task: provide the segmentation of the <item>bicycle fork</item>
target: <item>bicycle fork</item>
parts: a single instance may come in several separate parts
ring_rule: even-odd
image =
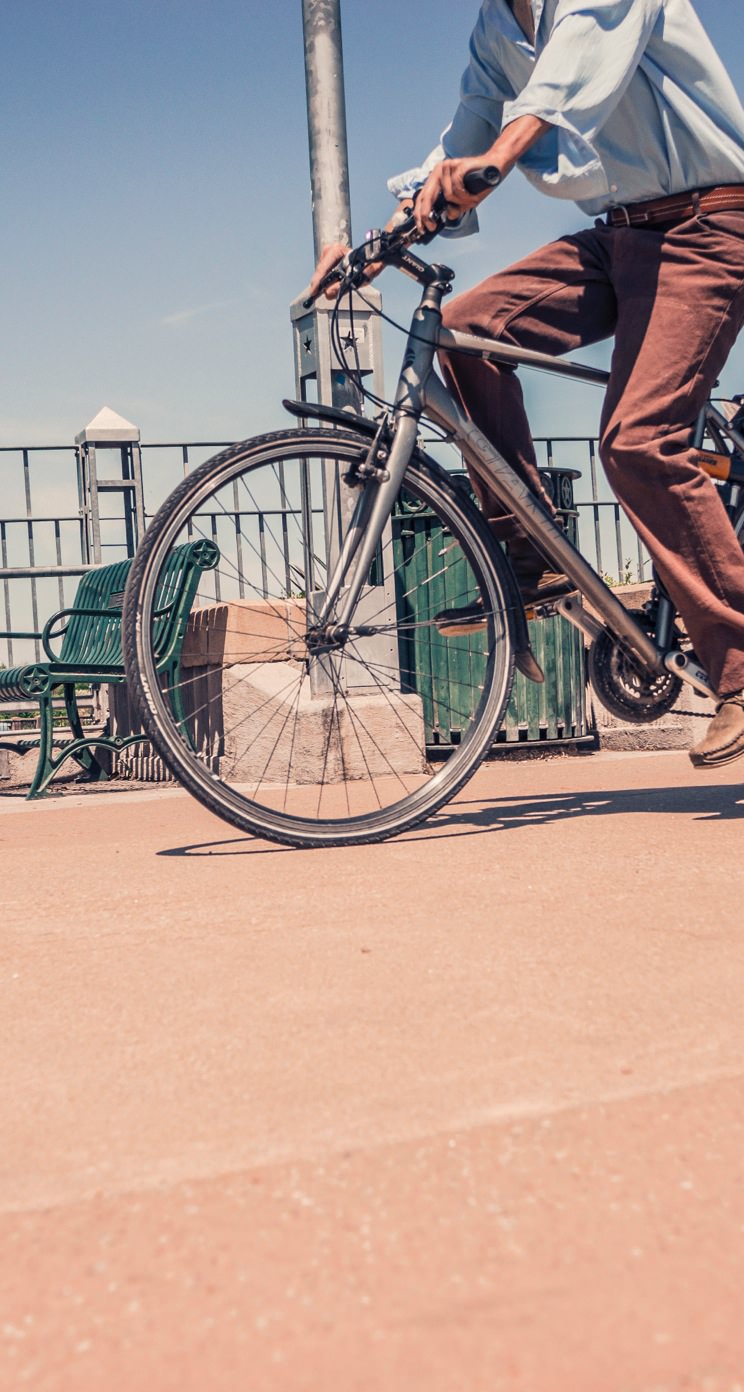
[[[314,627],[328,641],[342,641],[351,628],[355,610],[375,556],[384,529],[402,487],[406,471],[417,443],[418,427],[424,404],[423,385],[432,369],[438,326],[441,318],[439,306],[446,281],[435,275],[414,315],[395,399],[392,423],[383,422],[359,471],[364,483]],[[431,271],[435,273],[448,269],[432,266]]]

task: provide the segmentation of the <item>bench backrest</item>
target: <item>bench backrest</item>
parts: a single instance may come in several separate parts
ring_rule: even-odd
[[[74,603],[74,609],[63,637],[59,660],[70,665],[110,668],[122,668],[121,633],[121,608],[123,595],[132,561],[127,560],[86,572],[79,584]],[[180,650],[191,609],[203,572],[216,566],[219,560],[219,548],[207,539],[186,543],[173,549],[166,560],[158,585],[154,634],[159,667],[174,660]],[[87,614],[82,611],[104,611]]]
[[[207,538],[177,546],[169,554],[159,578],[154,625],[154,648],[160,668],[170,662],[180,653],[191,609],[204,571],[217,567],[220,557],[219,547]]]
[[[60,651],[60,661],[73,665],[100,667],[122,666],[121,641],[121,599],[132,563],[131,559],[89,571],[81,578],[73,604],[75,612],[70,615]],[[82,612],[93,610],[106,611],[105,615]]]

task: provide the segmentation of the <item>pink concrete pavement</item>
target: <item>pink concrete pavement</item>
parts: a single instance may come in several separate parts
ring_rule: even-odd
[[[733,1392],[744,1389],[744,1163],[742,769],[698,776],[682,754],[601,756],[488,766],[433,826],[377,848],[294,853],[240,837],[178,792],[101,792],[34,805],[0,798],[4,907],[0,988],[3,1053],[0,1171],[0,1388],[56,1392],[393,1392]]]

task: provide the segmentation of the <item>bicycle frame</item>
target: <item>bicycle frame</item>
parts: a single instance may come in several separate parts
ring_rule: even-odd
[[[391,429],[381,426],[370,446],[366,461],[377,482],[362,489],[338,562],[330,580],[316,628],[339,632],[352,630],[354,612],[385,525],[400,490],[416,444],[420,417],[427,416],[458,447],[471,470],[485,481],[508,513],[512,512],[549,561],[568,576],[602,621],[586,613],[580,600],[569,598],[555,602],[556,611],[593,638],[605,627],[652,672],[670,670],[704,695],[715,697],[704,670],[677,648],[669,649],[675,611],[670,600],[662,593],[655,643],[574,546],[546,508],[462,410],[433,368],[437,348],[461,351],[513,366],[528,366],[571,379],[606,387],[610,374],[597,368],[443,328],[440,305],[454,275],[446,266],[428,265],[407,254],[425,288],[413,315],[395,398]],[[716,442],[727,438],[744,453],[744,438],[710,402],[700,413],[694,436],[695,447],[700,448],[707,428]]]

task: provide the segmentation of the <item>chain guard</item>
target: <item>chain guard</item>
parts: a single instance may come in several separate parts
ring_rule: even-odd
[[[604,707],[614,716],[626,722],[643,724],[655,721],[670,711],[676,702],[682,688],[682,681],[671,672],[654,674],[640,664],[607,630],[603,630],[591,645],[588,656],[588,673],[594,691]],[[645,626],[646,615],[635,611],[632,616]]]

